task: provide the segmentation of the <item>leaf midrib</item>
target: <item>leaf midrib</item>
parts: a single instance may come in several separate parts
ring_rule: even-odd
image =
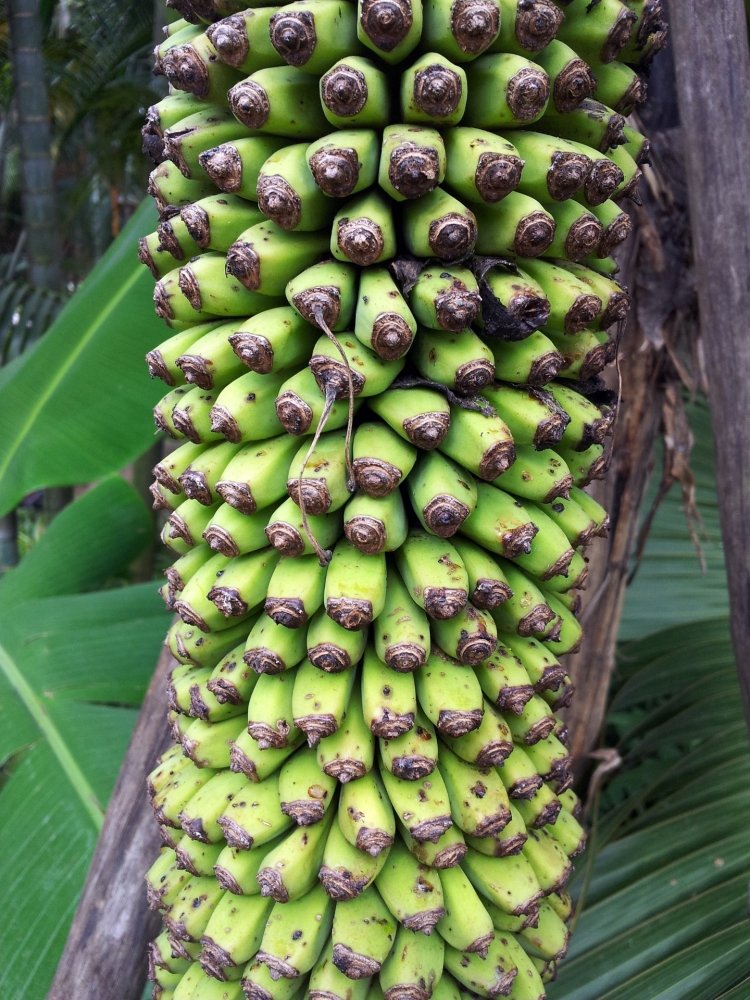
[[[0,668],[36,723],[93,822],[97,832],[101,829],[103,822],[103,810],[92,787],[74,757],[65,740],[44,706],[27,681],[13,658],[4,646],[0,643]]]
[[[110,298],[108,306],[93,319],[87,331],[80,339],[77,345],[57,371],[56,375],[50,380],[45,390],[36,397],[36,401],[27,418],[22,425],[16,438],[7,451],[5,459],[0,462],[0,479],[5,474],[13,459],[31,428],[38,418],[41,411],[79,356],[105,318],[114,310],[135,281],[140,277],[139,272],[134,271],[131,276],[120,288],[118,292]]]

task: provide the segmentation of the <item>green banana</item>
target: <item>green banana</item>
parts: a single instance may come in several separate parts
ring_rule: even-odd
[[[580,262],[599,249],[602,233],[602,227],[597,218],[585,207],[574,201],[567,201],[561,204],[548,205],[547,210],[555,221],[555,237],[546,252],[548,257],[565,259]]]
[[[409,473],[413,467],[417,454],[416,448],[407,440],[405,435],[400,436],[384,423],[378,421],[359,424],[355,430],[352,446],[352,464],[354,477],[358,487],[370,497],[379,498],[388,496]]]
[[[190,714],[190,686],[210,676],[210,668],[196,667],[192,665],[179,665],[170,672],[167,690],[168,701],[171,708],[184,714]]]
[[[297,826],[266,855],[256,877],[260,886],[261,896],[271,896],[279,903],[289,903],[319,890],[318,874],[328,833],[336,819],[335,811],[331,808],[322,819],[310,826]],[[313,766],[318,767],[313,757]]]
[[[237,279],[245,289],[267,297],[283,296],[287,283],[304,269],[318,261],[326,253],[327,241],[324,232],[297,232],[291,233],[269,221],[252,226],[239,235],[236,241],[228,250],[226,258],[226,273]],[[269,307],[280,303],[268,301]],[[252,309],[255,313],[261,309]]]
[[[371,886],[355,899],[346,903],[337,903],[334,914],[332,930],[332,961],[336,968],[350,980],[362,980],[378,974],[383,963],[387,957],[395,937],[397,925],[375,887]]]
[[[166,157],[176,165],[184,176],[189,179],[209,179],[199,162],[200,154],[222,143],[247,137],[247,128],[236,120],[227,107],[206,107],[180,120],[164,131],[163,136],[164,150]]]
[[[245,704],[234,704],[225,699],[220,701],[208,687],[208,681],[212,678],[209,674],[190,687],[190,715],[208,722],[216,723],[245,714]]]
[[[229,442],[223,442],[206,449],[202,447],[178,478],[181,487],[187,498],[196,500],[204,506],[212,506],[221,500],[215,488],[225,468],[238,451],[240,447]]]
[[[447,434],[439,446],[441,451],[476,476],[486,480],[493,480],[515,461],[515,447],[510,430],[502,418],[492,411],[488,413],[450,405],[450,423]]]
[[[290,629],[298,629],[307,623],[322,605],[326,568],[321,566],[314,555],[300,557],[293,561],[287,558],[282,558],[277,565],[269,582],[264,608],[266,612],[273,621]]]
[[[555,220],[539,201],[518,191],[513,191],[498,203],[476,205],[478,229],[476,248],[477,254],[497,255],[514,254],[524,258],[534,258],[546,253],[553,242],[555,230]]]
[[[598,82],[589,65],[568,45],[556,38],[540,51],[535,53],[534,60],[549,75],[551,87],[551,105],[558,114],[567,114],[573,112],[582,101],[593,96]]]
[[[216,582],[221,580],[231,560],[222,554],[215,554],[190,579],[181,593],[179,600],[175,604],[176,610],[185,621],[196,626],[205,632],[220,630],[225,623],[223,614],[217,606],[213,606],[207,595]],[[199,510],[208,512],[208,521],[213,512],[212,508],[204,508],[195,501],[186,501],[180,509],[184,508],[187,504],[194,504]],[[193,531],[197,522],[199,527],[203,524],[190,519],[184,524],[192,526]],[[196,516],[205,516],[196,512]],[[186,532],[191,529],[186,527]]]
[[[476,506],[477,493],[473,477],[459,466],[438,451],[432,451],[420,456],[412,473],[407,480],[406,489],[415,512],[425,530],[442,538],[452,537]]]
[[[173,739],[181,745],[185,734],[192,723],[192,719],[178,712],[169,709],[167,716],[167,724]]]
[[[330,897],[338,902],[352,900],[364,891],[375,879],[385,864],[390,852],[386,850],[375,857],[352,846],[344,836],[338,823],[334,821],[325,846],[319,876],[321,884]]]
[[[497,631],[489,612],[467,605],[459,614],[448,620],[436,620],[432,626],[431,631],[435,645],[447,655],[464,665],[471,666],[486,660],[494,651],[497,643]]]
[[[314,886],[307,894],[288,903],[276,902],[269,917],[258,954],[258,960],[268,967],[275,982],[279,978],[294,979],[313,969],[330,933],[333,917],[333,903],[321,886]]]
[[[298,447],[297,442],[289,436],[283,435],[256,441],[243,447],[228,464],[216,486],[216,492],[231,506],[247,516],[280,500],[284,496],[286,479],[290,463]]]
[[[375,181],[378,167],[379,137],[373,129],[344,129],[312,142],[307,148],[306,154],[308,166],[316,185],[328,198],[344,198],[370,187]]]
[[[587,837],[586,831],[572,814],[564,807],[556,819],[554,826],[545,828],[554,838],[569,858],[573,858],[581,854],[585,848]]]
[[[402,61],[419,44],[423,23],[423,10],[421,0],[358,0],[358,15],[357,34],[360,41],[384,61],[393,65]]]
[[[257,783],[263,781],[275,773],[287,758],[299,748],[304,742],[304,736],[300,731],[295,738],[284,747],[276,748],[260,749],[259,743],[252,738],[248,732],[244,730],[236,739],[230,748],[230,767],[239,773],[243,773],[250,781]]]
[[[231,87],[226,96],[231,110],[237,120],[250,129],[299,140],[311,140],[325,134],[327,130],[327,122],[321,108],[316,78],[290,65],[260,69]]]
[[[249,850],[241,850],[224,844],[214,866],[214,873],[219,883],[228,893],[239,896],[252,896],[260,893],[260,887],[257,881],[256,876],[264,858],[283,836],[283,832],[275,839]]]
[[[411,532],[402,546],[396,553],[396,563],[401,576],[412,597],[419,606],[424,609],[430,618],[443,619],[452,617],[466,605],[468,598],[468,575],[459,554],[449,541],[437,538],[425,532]]]
[[[507,136],[514,144],[525,163],[519,186],[520,191],[542,202],[563,202],[577,194],[582,188],[592,166],[592,158],[581,145],[564,139],[533,131],[513,131]]]
[[[269,307],[282,304],[278,297],[284,289],[275,281],[251,280],[258,277],[260,263],[253,256],[252,245],[242,241],[253,233],[259,238],[273,230],[268,242],[275,242],[276,233],[285,233],[270,223],[264,222],[245,230],[225,255],[211,251],[192,258],[179,272],[179,288],[194,311],[208,309],[213,315],[244,316],[253,315]],[[291,248],[292,254],[296,250],[299,257],[305,260],[319,251],[320,237],[314,237],[310,243],[310,234],[300,234],[290,237],[285,235],[286,245],[273,247],[275,251],[290,254],[289,240],[298,241],[303,245]],[[257,265],[251,275],[248,271],[254,259]]]
[[[314,747],[321,739],[333,734],[341,725],[346,713],[346,708],[357,677],[354,667],[344,672],[328,672],[317,669],[309,660],[305,660],[298,669],[295,681],[292,705],[295,725],[305,733],[309,746]]]
[[[414,1000],[430,1000],[442,975],[445,948],[442,938],[437,934],[428,936],[402,925],[398,928],[393,946],[381,969],[379,980],[385,1000],[396,1000],[400,997],[408,997]]]
[[[560,793],[560,799],[563,806],[575,819],[580,819],[583,813],[583,805],[577,794],[570,789]]]
[[[180,621],[171,626],[167,634],[165,644],[176,659],[183,663],[192,663],[198,666],[208,666],[212,668],[241,641],[245,640],[253,623],[251,618],[220,631],[206,635],[195,627]]]
[[[607,64],[596,62],[593,67],[596,78],[596,87],[593,95],[595,99],[617,112],[627,116],[646,99],[646,83],[636,71],[620,62],[615,61]]]
[[[481,310],[481,300],[476,280],[469,269],[460,267],[432,268],[428,267],[421,271],[409,295],[409,305],[417,321],[430,329],[440,329],[459,332],[470,326],[477,318]],[[450,144],[450,136],[457,130],[450,130],[444,139]]]
[[[568,892],[561,892],[559,893],[552,893],[547,897],[546,902],[562,920],[566,923],[570,921],[574,913],[575,905],[571,897]]]
[[[276,409],[276,399],[286,383],[284,372],[267,375],[261,375],[256,372],[248,372],[232,382],[219,393],[211,410],[211,422],[212,430],[219,432],[228,440],[237,443],[269,438],[281,433],[281,426]]]
[[[206,976],[200,964],[197,961],[192,964],[175,989],[172,1000],[176,997],[179,1000],[190,1000],[195,994],[197,987],[206,982]]]
[[[381,739],[380,744],[380,755],[383,765],[398,778],[411,781],[421,780],[434,772],[438,757],[438,742],[434,728],[423,712],[418,710],[415,717],[415,725],[407,732],[393,739]]]
[[[636,20],[636,13],[617,0],[602,0],[593,8],[587,5],[586,0],[574,0],[566,6],[566,18],[558,29],[559,37],[587,59],[598,60],[606,64],[614,61],[625,47],[630,39]]]
[[[390,114],[388,85],[386,74],[368,59],[356,55],[345,57],[333,65],[320,79],[320,97],[325,117],[335,127],[342,129],[350,127],[365,127],[376,128],[385,126],[388,122]]]
[[[307,162],[308,144],[304,142],[286,146],[272,154],[261,167],[257,182],[258,205],[263,214],[286,231],[314,231],[331,223],[336,207],[317,184]],[[316,0],[327,4],[330,0]]]
[[[145,358],[151,378],[161,378],[169,387],[185,385],[185,378],[181,368],[176,363],[177,359],[184,353],[205,334],[216,328],[219,323],[211,323],[192,326],[175,334],[146,354]],[[173,260],[168,269],[173,269],[174,264]]]
[[[272,546],[277,549],[282,556],[293,558],[312,554],[315,550],[305,529],[300,509],[290,497],[273,512],[266,528],[266,535]],[[308,517],[308,529],[319,545],[326,549],[333,545],[342,533],[342,516],[339,511],[332,514]]]
[[[198,719],[193,720],[182,736],[181,742],[185,753],[199,768],[228,768],[230,763],[230,745],[244,728],[244,719],[240,717],[234,717],[214,723]]]
[[[560,267],[578,280],[589,293],[599,298],[603,305],[602,311],[598,315],[596,325],[598,329],[607,329],[615,323],[625,318],[629,309],[630,299],[624,288],[611,278],[584,265],[566,261],[560,261]],[[577,331],[565,328],[565,332],[575,332]],[[564,278],[564,275],[557,274],[556,277]]]
[[[564,19],[564,15],[558,8],[564,6],[564,1],[556,5],[550,0],[500,0],[501,18],[499,36],[489,51],[509,52],[524,55],[530,53],[537,54],[543,52],[554,40],[560,25]]]
[[[293,668],[280,674],[262,674],[258,679],[249,699],[247,731],[252,738],[257,741],[259,750],[266,750],[270,748],[282,749],[297,739],[299,730],[294,721],[292,705],[293,693],[297,669]]]
[[[187,383],[196,385],[205,390],[219,391],[246,372],[246,367],[233,351],[228,337],[234,334],[240,325],[238,319],[222,324],[200,338],[178,357],[176,363],[182,371]]]
[[[504,857],[491,857],[482,854],[470,847],[461,866],[474,887],[481,896],[500,907],[504,912],[514,915],[523,915],[536,910],[543,893],[533,868],[523,855]]]
[[[446,151],[442,137],[435,129],[413,125],[389,125],[384,129],[379,163],[378,182],[381,188],[396,201],[418,198],[430,192],[444,180],[446,169]]]
[[[269,32],[269,23],[279,7],[269,6],[256,9],[239,10],[206,27],[206,33],[223,62],[247,75],[266,67],[284,65],[284,60],[271,43]]]
[[[429,52],[419,58],[407,69],[401,73],[400,86],[400,100],[402,119],[409,124],[434,123],[446,127],[458,124],[464,114],[467,104],[467,76],[462,68],[438,53]]]
[[[415,672],[416,691],[420,706],[441,735],[460,736],[478,728],[481,724],[483,709],[482,691],[473,670],[463,667],[434,647],[427,662]]]
[[[511,820],[508,795],[495,767],[480,768],[461,759],[445,746],[441,750],[438,766],[448,791],[454,821],[465,834],[478,838],[497,836]]]
[[[519,812],[528,830],[539,830],[550,824],[554,824],[561,809],[561,801],[548,785],[542,784],[532,797],[527,799],[520,799],[516,804]]]
[[[410,360],[423,377],[446,386],[458,394],[473,396],[481,391],[494,380],[495,372],[492,350],[469,328],[455,334],[420,328],[410,355]]]
[[[597,529],[597,522],[591,518],[587,511],[571,498],[567,499],[559,497],[552,502],[541,503],[540,508],[563,530],[571,545],[575,548],[584,547],[591,542]]]
[[[513,596],[501,605],[491,610],[492,617],[505,643],[505,635],[516,635],[526,637],[540,633],[546,633],[549,624],[554,621],[555,615],[539,587],[521,570],[511,562],[502,562],[501,567],[513,592]]]
[[[187,229],[188,233],[201,249],[226,252],[240,233],[251,226],[263,222],[263,214],[259,207],[234,194],[222,193],[205,198],[181,209],[180,217]]]
[[[549,389],[557,402],[571,418],[560,441],[561,448],[584,451],[592,444],[602,444],[606,434],[611,433],[615,412],[614,408],[603,410],[575,390],[560,383],[551,383]]]
[[[348,261],[363,268],[389,259],[396,255],[396,228],[390,203],[379,192],[371,191],[360,195],[345,204],[338,212],[333,221],[330,242],[330,251],[337,260]]]
[[[218,396],[217,392],[201,390],[199,386],[194,386],[185,392],[175,403],[172,408],[171,421],[181,436],[186,437],[194,443],[212,443],[221,440],[222,435],[211,428],[211,412]],[[172,390],[176,395],[180,390]]]
[[[229,847],[246,850],[268,844],[291,826],[293,821],[281,812],[280,804],[278,774],[274,774],[259,783],[248,781],[245,792],[235,798],[218,820]]]
[[[592,214],[596,216],[602,226],[602,235],[595,255],[603,259],[609,257],[616,247],[620,245],[629,235],[632,229],[632,223],[629,215],[625,212],[614,202],[608,200],[599,205],[591,207]]]
[[[420,864],[411,855],[401,840],[397,839],[390,851],[387,859],[375,882],[378,891],[389,910],[400,924],[391,956],[398,952],[398,936],[406,929],[421,933],[419,937],[426,940],[432,936],[433,929],[444,914],[443,897],[440,879],[437,871]],[[381,970],[381,985],[385,986],[384,977],[388,977],[389,958]],[[440,940],[439,935],[434,938]]]
[[[303,505],[307,513],[319,515],[337,510],[347,502],[350,496],[347,486],[347,477],[344,453],[345,449],[345,434],[340,431],[331,431],[320,436],[315,448],[307,458],[308,447],[305,443],[292,460],[287,479],[287,491],[298,507]]]
[[[391,669],[399,673],[410,673],[425,663],[430,647],[430,629],[428,619],[424,612],[412,598],[405,584],[394,567],[389,564],[387,572],[385,604],[383,610],[374,623],[374,643],[377,656]]]
[[[532,746],[525,746],[525,752],[538,772],[545,781],[565,780],[572,765],[572,759],[566,747],[553,732],[545,739],[541,740]]]
[[[191,760],[177,770],[174,775],[157,790],[151,798],[151,804],[157,820],[160,825],[180,828],[180,815],[189,801],[211,778],[215,772],[211,769],[200,769]]]
[[[272,548],[268,548],[236,557],[230,560],[223,572],[221,577],[208,593],[208,598],[225,618],[246,616],[254,605],[259,595],[265,593],[268,583],[279,557],[278,552]]]
[[[178,896],[184,886],[190,879],[189,873],[177,867],[175,851],[166,847],[161,852],[145,876],[147,898],[149,909],[154,910],[167,910]]]
[[[524,706],[520,713],[510,713],[505,715],[505,720],[511,731],[515,743],[531,746],[547,738],[553,730],[556,723],[555,717],[550,712],[547,703],[539,696],[535,694]]]
[[[353,631],[344,628],[331,619],[321,607],[313,617],[307,635],[307,655],[313,665],[319,669],[331,673],[342,672],[357,664],[363,655],[367,637],[365,630]]]
[[[264,612],[259,617],[249,635],[246,643],[243,660],[255,674],[272,673],[279,673],[296,665],[304,659],[307,651],[306,629],[289,629],[273,620]]]
[[[323,772],[335,778],[343,785],[363,777],[372,769],[375,749],[374,738],[365,723],[361,698],[356,693],[347,708],[346,714],[337,732],[319,742],[317,750],[318,765]]]
[[[617,342],[610,339],[606,332],[582,331],[574,335],[565,334],[561,335],[548,331],[547,335],[563,359],[563,363],[557,374],[562,378],[584,381],[594,377],[615,360],[617,349]]]
[[[315,431],[323,415],[326,405],[326,397],[319,387],[313,374],[308,367],[286,380],[280,387],[276,399],[276,411],[279,422],[288,435],[298,436]],[[348,399],[340,399],[333,403],[325,426],[330,430],[345,426],[348,420],[349,406]],[[355,399],[354,403],[355,411],[361,406],[361,400]]]
[[[559,443],[570,420],[569,416],[557,402],[550,391],[528,386],[522,387],[502,385],[485,388],[484,394],[502,419],[506,422],[517,446],[533,446],[536,450],[541,451],[555,446]]]
[[[453,61],[461,63],[473,60],[493,44],[500,30],[501,4],[496,0],[467,0],[457,3],[446,0],[427,0],[424,7],[424,19],[421,42],[428,51],[436,52]]]
[[[479,129],[461,127],[450,130],[444,138],[447,156],[446,184],[469,201],[495,203],[506,197],[516,189],[520,183],[524,164],[516,148],[508,139]]]
[[[561,891],[569,878],[572,871],[572,866],[567,855],[557,843],[553,835],[543,829],[538,830],[530,830],[522,851],[523,855],[531,865],[545,894]]]
[[[212,877],[204,878],[192,876],[184,885],[181,891],[163,918],[170,936],[178,941],[198,942],[203,934],[211,916],[224,895],[224,891]]]
[[[168,219],[161,220],[157,228],[156,235],[158,242],[159,249],[167,251],[172,258],[179,261],[183,261],[187,258],[189,259],[200,253],[202,248],[189,232],[187,225],[180,215],[176,215]]]
[[[164,73],[172,87],[191,93],[200,100],[215,104],[226,105],[227,90],[241,78],[239,72],[221,61],[211,41],[206,34],[199,34],[188,42],[171,48],[162,62]]]
[[[413,856],[424,866],[441,870],[452,867],[460,863],[466,853],[467,847],[462,831],[454,824],[442,835],[436,844],[426,841],[418,841],[411,837],[404,825],[399,818],[399,827],[405,843]]]
[[[494,266],[487,271],[484,278],[489,292],[509,314],[507,321],[512,335],[523,339],[547,323],[550,312],[550,304],[540,284],[527,273],[512,265]]]
[[[509,804],[511,819],[501,831],[493,837],[486,838],[466,837],[467,845],[480,853],[492,857],[508,857],[518,855],[527,839],[527,833],[525,825],[517,808],[511,800]],[[530,917],[510,917],[488,900],[485,904],[492,915],[495,926],[499,929],[512,929],[500,924],[496,919],[496,912],[500,913],[510,921],[525,921],[529,919],[534,920],[533,909]]]
[[[414,388],[410,389],[390,389],[375,397],[371,397],[368,403],[369,408],[379,416],[402,438],[423,450],[430,450],[439,446],[447,434],[451,419],[449,403],[438,393],[432,389]]]
[[[290,817],[300,826],[307,827],[320,822],[334,801],[337,784],[336,779],[322,772],[318,765],[316,752],[310,748],[303,748],[289,758],[282,766],[279,773],[279,792],[282,812]]]
[[[161,137],[165,130],[192,114],[205,109],[204,103],[191,94],[183,92],[178,92],[167,95],[147,109],[142,130],[144,140],[149,133]],[[174,45],[176,30],[168,36]],[[175,22],[169,28],[174,28],[181,22]],[[190,25],[190,30],[195,32],[195,26]],[[187,29],[188,25],[186,21],[182,26]]]
[[[568,466],[574,479],[574,486],[583,489],[593,481],[603,479],[606,474],[608,459],[601,444],[593,444],[582,451],[568,449],[560,446],[556,446],[556,453]]]
[[[181,770],[189,764],[188,760],[183,754],[180,746],[174,745],[157,758],[157,764],[147,777],[147,789],[150,800],[169,781]]]
[[[573,652],[577,652],[580,647],[583,637],[583,630],[572,611],[560,600],[560,596],[548,592],[545,597],[555,613],[561,620],[561,626],[554,637],[548,635],[545,645],[555,653],[562,655]],[[555,645],[550,645],[551,641]]]
[[[201,939],[202,954],[207,956],[212,965],[220,967],[245,965],[257,952],[273,902],[258,895],[241,897],[226,893],[214,911]]]
[[[374,647],[370,645],[365,651],[362,668],[362,692],[363,712],[366,723],[374,735],[382,739],[394,739],[409,731],[414,726],[417,707],[416,689],[413,676],[408,673],[397,673],[385,665],[376,654]]]
[[[220,191],[236,195],[246,200],[257,201],[257,182],[261,167],[271,155],[286,145],[287,140],[278,136],[258,134],[219,144],[199,154],[199,163],[205,173]]]
[[[353,981],[338,969],[333,960],[333,946],[330,939],[319,957],[317,963],[310,976],[307,993],[308,1000],[367,1000],[369,993],[369,982],[367,978]]]
[[[595,100],[587,97],[571,111],[561,113],[549,107],[543,117],[536,122],[536,130],[582,144],[605,154],[613,147],[623,143],[625,120],[623,116]]]
[[[202,535],[213,550],[232,557],[245,554],[266,547],[268,543],[265,531],[268,522],[269,508],[258,511],[254,514],[248,515],[225,503],[217,509]]]
[[[508,648],[499,642],[490,658],[474,669],[485,697],[500,711],[520,712],[523,706],[533,695],[534,689],[520,659]]]
[[[550,97],[550,79],[542,68],[523,56],[506,53],[481,56],[467,67],[467,81],[471,96],[465,115],[465,124],[482,128],[497,129],[533,124],[544,114]]]
[[[406,511],[399,491],[395,490],[384,498],[373,498],[362,492],[357,493],[348,503],[344,511],[344,533],[347,540],[359,550],[367,554],[392,551],[399,548],[407,536],[408,528]]]
[[[410,253],[418,257],[436,257],[441,261],[450,263],[457,261],[473,251],[478,240],[477,218],[473,212],[446,191],[438,187],[417,199],[409,201],[403,206],[403,234],[406,246]]]
[[[557,687],[565,677],[565,671],[552,653],[537,639],[530,637],[523,637],[508,633],[503,635],[503,643],[508,647],[509,651],[520,659],[537,693]]]
[[[534,331],[522,340],[516,341],[492,340],[491,344],[496,378],[502,381],[518,384],[543,387],[558,375],[565,361],[562,353],[557,344],[541,331]]]
[[[494,710],[493,706],[485,699],[483,703],[483,711],[482,722],[477,729],[458,737],[443,736],[443,742],[461,759],[482,768],[501,766],[513,749],[511,732],[502,716]]]
[[[511,560],[528,559],[533,547],[533,540],[537,534],[538,529],[532,518],[518,500],[489,484],[477,483],[478,506],[463,523],[460,529],[462,533],[491,552],[503,555]]]
[[[244,641],[217,664],[210,675],[207,684],[208,689],[221,704],[239,705],[245,707],[257,682],[257,675],[245,668],[242,657],[245,649]],[[257,624],[257,619],[253,617],[253,625]]]
[[[155,199],[158,210],[164,215],[173,214],[182,206],[196,201],[203,197],[216,193],[216,187],[212,182],[204,178],[190,179],[185,178],[178,166],[170,161],[165,161],[160,164],[150,173],[147,190],[149,195]]]
[[[335,345],[325,333],[316,342],[309,365],[319,387],[324,394],[335,393],[335,398],[340,399],[348,398],[350,381],[354,396],[367,397],[380,394],[388,388],[404,367],[405,359],[385,360],[364,345],[353,335],[340,334]],[[343,352],[346,362],[341,356]]]
[[[609,517],[606,510],[592,497],[577,487],[571,488],[571,500],[575,501],[585,512],[588,516],[596,525],[594,532],[594,536],[606,537],[609,531]]]
[[[156,283],[153,294],[154,308],[156,315],[165,321],[170,328],[183,329],[185,325],[191,326],[217,319],[217,314],[207,310],[195,309],[189,299],[180,286],[179,280],[181,268],[176,268],[168,273]]]
[[[350,54],[357,54],[361,49],[357,36],[355,10],[348,5],[342,5],[334,0],[297,0],[283,7],[270,18],[270,39],[273,46],[287,63],[316,76],[327,71],[340,59]]]
[[[252,959],[243,972],[242,987],[246,996],[252,1000],[294,1000],[301,995],[306,986],[306,977],[298,977],[289,979],[282,977],[278,979],[272,978],[268,965]],[[183,1000],[191,1000],[190,997]]]
[[[289,282],[286,289],[286,296],[289,303],[304,319],[321,329],[321,320],[334,332],[346,330],[350,327],[354,314],[359,270],[351,264],[328,260],[314,265],[302,271]]]
[[[368,554],[360,552],[349,541],[341,540],[335,547],[326,578],[324,599],[327,614],[338,624],[355,631],[364,628],[380,615],[384,607],[386,583],[386,567],[384,553]]]
[[[376,857],[392,846],[395,837],[396,823],[387,793],[375,771],[371,770],[355,782],[345,783],[340,792],[338,808],[338,822],[342,832],[351,845]]]
[[[570,933],[551,905],[545,899],[540,906],[539,920],[536,927],[524,928],[519,935],[519,942],[529,956],[555,961],[561,961],[566,955],[569,941]]]
[[[542,691],[542,695],[551,707],[553,711],[558,711],[569,706],[571,702],[575,690],[570,677],[566,674],[560,684],[556,688]]]

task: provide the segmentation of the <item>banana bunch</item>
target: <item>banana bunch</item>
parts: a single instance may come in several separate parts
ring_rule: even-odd
[[[247,0],[166,0],[181,14],[154,55],[171,93],[149,110],[143,132],[160,226],[141,240],[139,256],[155,277],[154,303],[171,333],[145,360],[168,390],[153,412],[157,428],[175,442],[154,470],[153,507],[164,512],[163,541],[175,556],[160,592],[176,617],[165,642],[176,660],[167,691],[173,745],[158,761],[147,786],[164,847],[146,877],[149,905],[162,913],[164,928],[149,950],[156,1000],[454,1000],[479,996],[539,1000],[567,950],[573,903],[564,886],[585,843],[562,712],[574,691],[564,657],[580,648],[579,595],[587,579],[586,547],[609,530],[607,513],[584,489],[605,474],[617,403],[599,376],[617,352],[609,331],[626,317],[629,301],[611,254],[631,230],[621,200],[635,197],[649,143],[624,118],[646,95],[638,70],[666,43],[660,0],[301,0],[281,6],[248,5]]]

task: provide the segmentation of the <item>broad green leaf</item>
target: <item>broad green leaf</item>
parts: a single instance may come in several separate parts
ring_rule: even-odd
[[[0,582],[0,757],[5,782],[0,787],[0,875],[6,911],[14,916],[0,928],[0,995],[5,1000],[28,1000],[46,995],[74,912],[109,797],[169,621],[154,584],[83,593],[118,577],[143,545],[148,517],[144,506],[125,481],[114,478],[101,484],[62,512],[27,558]]]
[[[153,277],[136,257],[138,238],[156,227],[156,212],[149,198],[139,209],[39,342],[14,362],[0,382],[0,515],[11,509],[24,495],[43,487],[91,482],[121,468],[146,449],[155,434],[150,410],[165,390],[162,384],[150,381],[143,358],[146,352],[168,336],[168,330],[153,312]]]

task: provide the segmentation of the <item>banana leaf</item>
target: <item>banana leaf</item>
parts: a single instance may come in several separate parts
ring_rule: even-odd
[[[0,928],[0,995],[5,1000],[29,1000],[46,995],[70,925],[113,785],[169,621],[154,584],[122,586],[124,572],[150,537],[150,519],[144,504],[122,478],[107,479],[63,511],[24,560],[0,580],[0,844],[0,873],[6,917]]]
[[[163,384],[149,380],[143,355],[169,335],[166,327],[155,316],[152,299],[153,277],[137,258],[137,238],[156,228],[156,212],[149,198],[142,205],[42,338],[0,372],[0,516],[14,507],[24,495],[40,488],[92,482],[125,466],[147,448],[155,435],[150,409],[164,393]]]

